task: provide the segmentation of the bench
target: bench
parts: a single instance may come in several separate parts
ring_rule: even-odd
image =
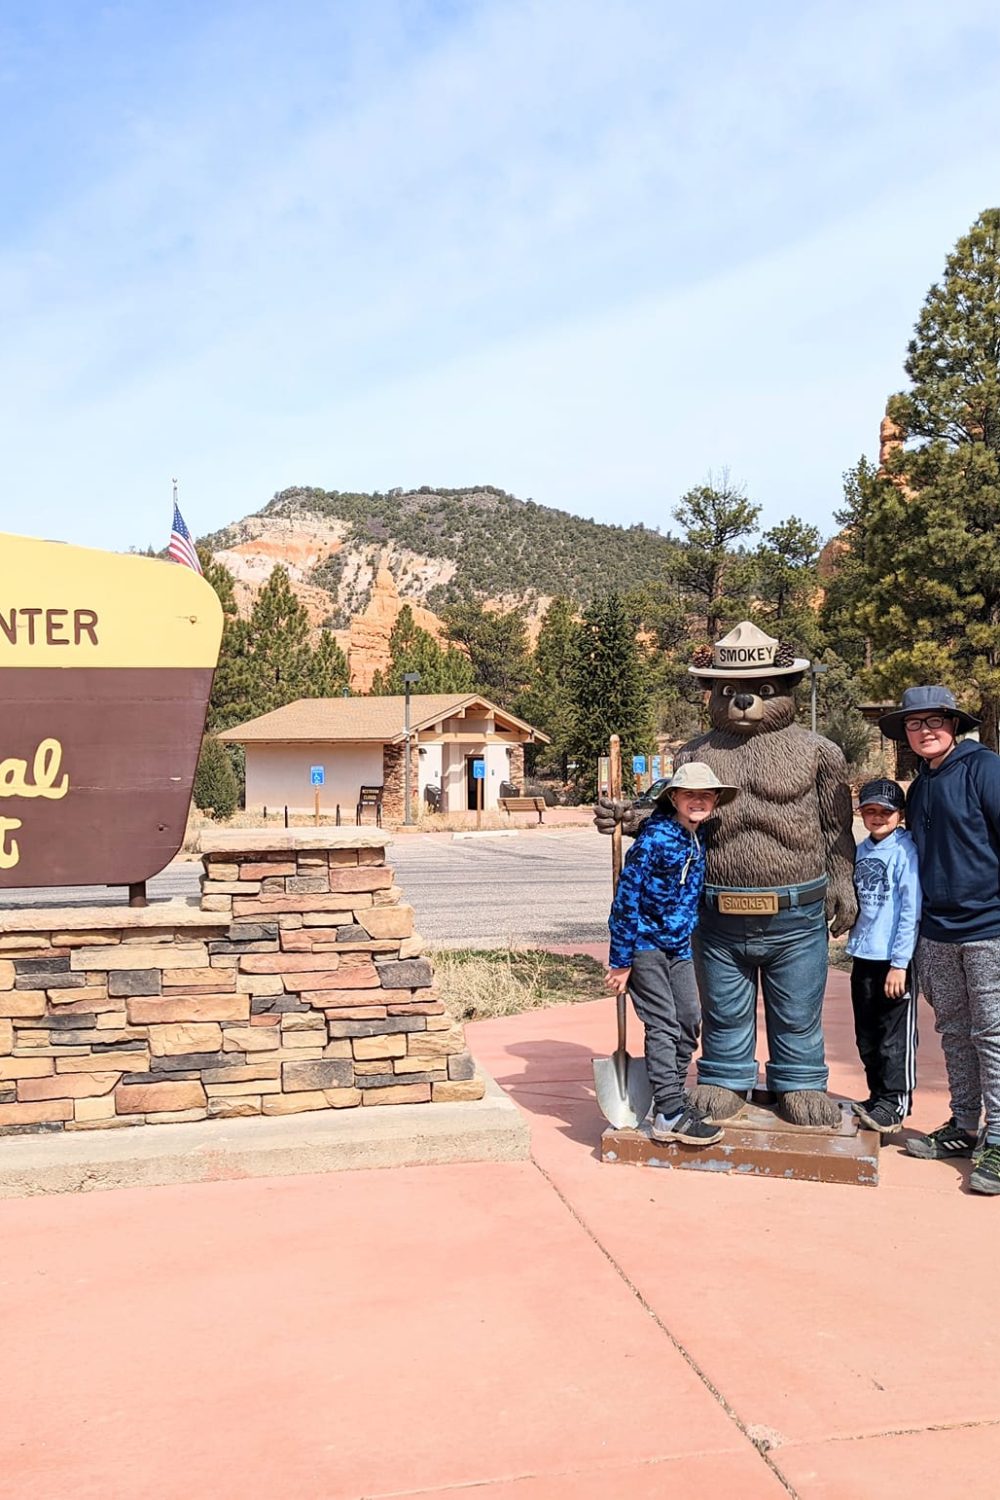
[[[543,823],[543,814],[546,804],[543,797],[527,796],[499,797],[498,804],[503,812],[510,814],[516,812],[537,812],[539,825]]]
[[[361,827],[363,810],[368,807],[374,809],[375,814],[376,826],[381,828],[382,820],[383,786],[364,786],[360,788],[359,799],[356,806],[356,825]]]

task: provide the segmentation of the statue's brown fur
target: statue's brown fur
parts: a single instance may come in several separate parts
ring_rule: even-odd
[[[740,795],[717,813],[706,847],[706,877],[710,883],[726,886],[796,885],[827,874],[826,917],[835,936],[851,928],[858,913],[853,881],[854,848],[851,801],[843,755],[836,744],[797,725],[792,691],[800,678],[796,675],[764,680],[740,678],[712,679],[709,713],[713,728],[684,745],[675,763],[696,760],[707,762],[723,782],[740,787]],[[783,1114],[795,1124],[833,1126],[840,1122],[839,1106],[818,1090],[785,1094],[779,1101]],[[736,1113],[743,1101],[729,1090],[701,1084],[694,1092],[695,1102],[713,1118],[724,1118]]]
[[[826,873],[829,880],[826,911],[834,937],[850,929],[857,917],[857,906],[853,883],[854,850],[851,798],[843,755],[836,744],[797,725],[788,677],[764,683],[735,678],[713,680],[709,711],[713,729],[688,742],[677,754],[676,765],[695,759],[708,763],[724,783],[740,786],[740,794],[707,825],[706,876],[710,883],[726,886],[782,885],[807,882]],[[733,697],[754,697],[759,716],[745,717],[752,709],[733,712]],[[767,687],[773,696],[760,696]]]

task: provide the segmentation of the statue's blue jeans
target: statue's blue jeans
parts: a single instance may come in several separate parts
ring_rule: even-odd
[[[776,1093],[826,1089],[828,1080],[822,1028],[822,1009],[828,963],[828,939],[823,900],[812,904],[762,917],[725,916],[703,906],[693,941],[695,966],[703,1019],[702,1052],[697,1064],[698,1082],[744,1092],[756,1086],[759,1073],[756,1058],[758,977],[763,995],[769,1054],[765,1086]]]

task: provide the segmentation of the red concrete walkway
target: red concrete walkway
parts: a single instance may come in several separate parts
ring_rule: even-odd
[[[920,1493],[937,1500],[996,1493],[1000,1451],[1000,1285],[993,1273],[1000,1206],[963,1192],[963,1165],[919,1163],[887,1148],[878,1190],[601,1166],[594,1152],[601,1128],[590,1086],[590,1057],[609,1048],[613,1004],[603,1001],[470,1026],[472,1047],[530,1114],[536,1163],[428,1168],[180,1187],[1,1203],[0,1317],[6,1373],[0,1409],[0,1497],[95,1500],[258,1499],[347,1500],[475,1495],[490,1500],[650,1500],[698,1495],[851,1500]],[[858,1088],[844,975],[831,976],[828,1035],[835,1085],[850,1094]],[[918,1124],[933,1125],[945,1115],[939,1054],[925,1039]]]

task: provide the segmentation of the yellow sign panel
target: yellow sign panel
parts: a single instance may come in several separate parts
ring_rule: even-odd
[[[0,533],[0,667],[215,667],[223,623],[221,606],[213,587],[191,569],[158,559],[110,553]]]

